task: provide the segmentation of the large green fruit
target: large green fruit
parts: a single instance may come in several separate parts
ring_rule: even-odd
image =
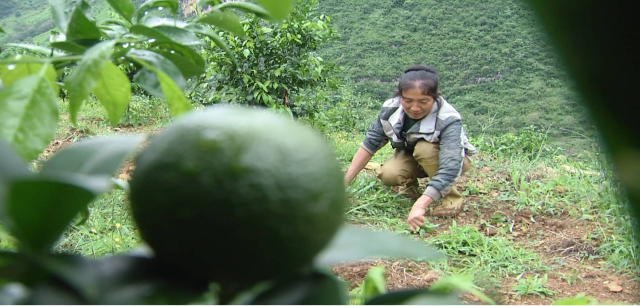
[[[332,151],[319,134],[306,126],[267,111],[230,106],[220,106],[186,115],[153,138],[137,159],[130,186],[133,215],[142,237],[155,252],[158,259],[172,270],[199,279],[232,282],[250,282],[281,277],[300,271],[310,266],[314,257],[331,239],[343,221],[345,197],[341,171]]]

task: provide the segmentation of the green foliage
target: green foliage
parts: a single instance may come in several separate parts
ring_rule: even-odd
[[[2,83],[7,87],[0,92],[0,138],[9,142],[19,153],[24,159],[33,159],[46,147],[54,135],[58,119],[58,109],[55,99],[54,87],[55,73],[51,65],[45,64],[35,65],[16,63],[2,69]],[[25,76],[28,72],[33,74]]]
[[[327,86],[331,87],[336,85],[337,81],[334,77],[335,69],[334,65],[325,61],[314,52],[320,45],[336,38],[337,35],[329,23],[329,17],[316,13],[317,0],[301,0],[296,2],[295,8],[290,16],[280,24],[266,24],[258,18],[248,18],[241,23],[235,19],[227,24],[234,25],[225,29],[228,33],[221,33],[222,41],[213,43],[203,51],[209,63],[206,79],[197,81],[190,97],[204,104],[215,103],[222,101],[268,106],[273,108],[292,107],[301,103],[312,104],[313,100],[302,94],[305,89],[318,91]],[[208,23],[217,24],[229,19],[221,12],[214,12],[201,21]],[[216,45],[229,49],[226,53],[231,52],[230,57],[216,49]]]
[[[311,125],[326,133],[349,131],[357,132],[364,134],[371,124],[377,117],[379,109],[378,103],[371,99],[355,93],[351,87],[347,86],[342,86],[337,90],[327,93],[328,103],[323,104],[314,111],[305,114]]]
[[[551,296],[555,293],[547,288],[546,289],[547,275],[546,273],[541,279],[537,273],[534,277],[529,276],[525,279],[522,278],[518,279],[518,283],[513,288],[517,296],[529,295],[530,294],[535,294],[541,297]]]
[[[519,130],[517,134],[507,133],[488,137],[483,134],[479,137],[473,139],[479,150],[484,153],[501,156],[518,156],[523,157],[531,161],[536,161],[542,156],[551,157],[560,149],[549,146],[549,134],[552,128],[542,128],[534,126],[530,126]]]
[[[111,184],[111,177],[124,159],[137,145],[142,139],[138,136],[122,136],[106,140],[94,140],[82,143],[61,152],[45,164],[41,172],[35,175],[27,171],[26,165],[11,166],[9,173],[15,173],[2,182],[3,197],[0,203],[2,223],[21,241],[21,246],[28,251],[46,252],[60,236],[70,221],[97,195],[106,191]],[[10,153],[10,149],[6,147],[1,150]],[[0,146],[6,146],[5,142],[0,142]]]
[[[90,14],[90,4],[84,0],[77,1],[68,11],[65,0],[49,0],[53,17],[59,31],[51,40],[48,48],[23,44],[8,44],[12,48],[17,48],[41,55],[37,58],[20,56],[16,54],[3,54],[5,59],[0,61],[2,73],[0,77],[4,88],[0,93],[0,137],[8,141],[24,159],[34,159],[53,137],[58,119],[58,109],[55,101],[58,94],[58,74],[62,77],[64,88],[63,94],[69,98],[69,114],[72,122],[77,125],[77,115],[83,103],[93,92],[108,113],[111,124],[116,125],[128,107],[132,92],[129,77],[123,72],[134,73],[133,81],[149,93],[165,99],[172,115],[177,116],[192,108],[183,93],[185,79],[204,72],[204,60],[192,47],[203,43],[198,36],[213,32],[206,25],[197,21],[188,23],[169,18],[146,16],[152,11],[167,8],[175,17],[179,3],[177,0],[149,0],[136,9],[129,0],[112,0],[108,2],[122,19],[94,20]],[[235,13],[224,9],[224,5],[219,4],[202,19],[222,11],[227,17],[215,23],[218,27],[226,28],[234,23]],[[259,14],[269,17],[276,5],[262,9]]]

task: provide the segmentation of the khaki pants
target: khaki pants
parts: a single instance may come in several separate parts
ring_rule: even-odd
[[[425,141],[418,141],[412,154],[404,151],[396,150],[391,158],[384,162],[379,171],[378,176],[386,186],[406,186],[408,194],[416,192],[419,197],[417,178],[430,177],[434,177],[438,170],[438,166],[440,147],[438,143],[432,143]],[[442,206],[457,209],[462,207],[462,196],[457,190],[454,183],[450,193],[441,199]],[[469,159],[465,157],[463,162],[462,173],[461,175],[470,169],[471,163]]]

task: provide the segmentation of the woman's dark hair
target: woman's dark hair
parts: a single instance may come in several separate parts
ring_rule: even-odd
[[[437,71],[432,67],[424,65],[413,65],[405,70],[398,83],[398,87],[395,94],[396,97],[401,96],[404,89],[405,90],[415,88],[419,88],[423,90],[423,94],[428,95],[437,100],[438,98],[438,78]]]

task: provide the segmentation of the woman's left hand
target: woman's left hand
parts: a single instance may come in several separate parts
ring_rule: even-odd
[[[414,204],[407,220],[407,223],[410,227],[411,231],[416,231],[424,225],[426,209],[429,204],[433,202],[432,198],[426,195],[422,195]]]

